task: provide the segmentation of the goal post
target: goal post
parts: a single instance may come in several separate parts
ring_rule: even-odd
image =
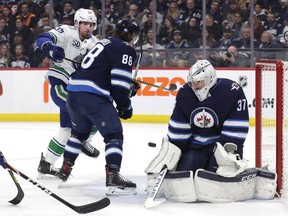
[[[255,159],[256,167],[261,167],[266,166],[277,173],[277,192],[282,196],[287,196],[288,182],[288,123],[288,63],[280,60],[256,60],[255,81],[256,90],[255,95],[255,141],[256,145],[255,150],[256,155]]]

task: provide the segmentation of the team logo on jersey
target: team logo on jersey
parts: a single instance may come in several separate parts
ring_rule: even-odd
[[[231,86],[231,91],[234,90],[238,91],[240,87],[240,85],[238,83],[234,82],[233,82]]]
[[[192,112],[190,118],[190,124],[202,128],[210,128],[219,124],[218,116],[216,114],[212,109],[205,107],[199,107]]]

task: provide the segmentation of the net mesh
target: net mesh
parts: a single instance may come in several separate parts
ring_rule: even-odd
[[[277,69],[276,63],[262,64],[261,68],[261,87],[262,97],[261,120],[261,162],[262,166],[268,166],[268,169],[271,170],[276,171],[276,161],[280,159],[282,166],[281,172],[277,171],[278,177],[282,179],[282,183],[280,192],[282,196],[288,196],[288,138],[288,80],[288,62],[283,62],[283,80],[280,81],[276,79],[276,73],[281,73],[281,70]],[[283,91],[278,94],[281,94],[281,108],[284,114],[280,117],[283,120],[280,129],[276,128],[277,120],[277,113],[280,109],[276,109],[277,97],[276,89],[277,85],[283,85]],[[282,135],[280,143],[276,143],[277,129],[282,131]],[[278,152],[276,145],[282,145],[282,151]]]

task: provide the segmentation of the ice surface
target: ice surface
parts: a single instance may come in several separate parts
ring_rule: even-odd
[[[145,209],[144,205],[147,195],[145,191],[145,184],[146,178],[144,170],[151,160],[157,154],[161,144],[162,137],[166,134],[167,128],[167,124],[149,124],[123,123],[124,131],[124,145],[123,160],[121,174],[137,183],[137,195],[133,196],[110,197],[112,203],[108,207],[99,211],[87,214],[88,215],[109,216],[124,215],[147,216],[167,216],[171,215],[190,216],[212,216],[217,216],[230,215],[237,216],[250,215],[269,216],[273,215],[282,216],[287,215],[288,209],[288,199],[276,199],[268,201],[253,200],[244,202],[217,204],[205,203],[176,203],[169,200],[154,208],[149,209]],[[93,202],[105,196],[105,174],[104,167],[105,163],[104,150],[104,143],[99,133],[93,139],[92,144],[98,148],[101,152],[98,159],[93,159],[81,154],[78,158],[72,172],[73,177],[63,184],[58,189],[58,181],[54,180],[37,180],[37,168],[40,158],[41,152],[45,152],[49,141],[57,132],[58,127],[58,123],[6,123],[2,122],[0,125],[0,149],[3,153],[10,164],[31,178],[35,180],[56,194],[74,205],[80,205]],[[7,171],[0,167],[0,216],[67,216],[78,215],[78,214],[24,179],[17,175],[16,176],[25,193],[25,197],[19,205],[14,206],[8,202],[16,196],[16,188]],[[244,157],[254,164],[254,128],[251,128],[247,139],[245,143]],[[158,145],[154,148],[148,146],[148,142],[154,142]],[[56,163],[56,167],[60,167],[62,163],[62,158]]]

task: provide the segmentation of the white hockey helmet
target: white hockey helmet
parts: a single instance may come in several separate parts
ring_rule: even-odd
[[[81,8],[77,10],[74,17],[74,24],[77,30],[79,27],[79,25],[81,21],[84,22],[89,22],[94,24],[94,26],[93,30],[96,30],[97,26],[97,18],[95,14],[92,10],[88,9]]]
[[[189,74],[187,78],[188,85],[192,88],[196,96],[198,97],[199,101],[203,101],[204,100],[209,96],[209,92],[210,88],[214,86],[217,80],[216,71],[210,62],[206,60],[199,60],[193,65],[192,65],[189,71]]]

